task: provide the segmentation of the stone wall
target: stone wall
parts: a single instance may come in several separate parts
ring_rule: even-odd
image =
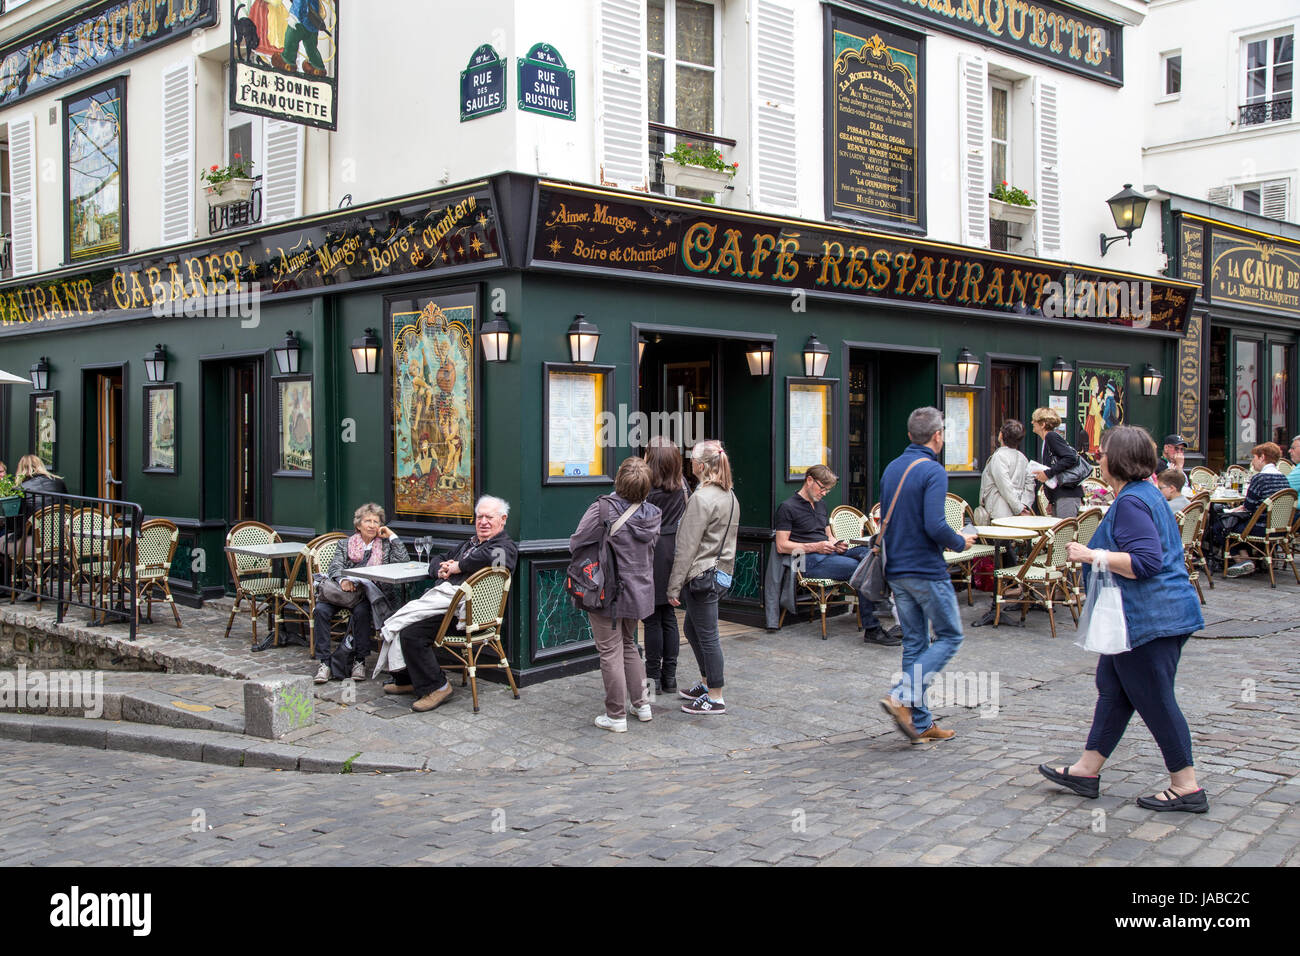
[[[120,647],[95,645],[79,638],[59,635],[33,623],[19,623],[9,620],[0,619],[0,668],[11,669],[21,664],[30,669],[54,670],[153,671],[165,671],[164,667],[141,656],[123,657]]]

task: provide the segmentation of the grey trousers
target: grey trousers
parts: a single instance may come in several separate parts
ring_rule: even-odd
[[[600,660],[600,667],[605,690],[605,713],[614,720],[626,718],[626,703],[630,695],[634,707],[647,704],[645,670],[636,643],[638,619],[619,619],[588,613],[589,619]]]

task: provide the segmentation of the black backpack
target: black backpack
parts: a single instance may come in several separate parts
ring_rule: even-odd
[[[566,573],[565,586],[567,593],[580,611],[605,611],[613,606],[621,589],[616,562],[609,538],[618,532],[630,517],[640,508],[640,504],[629,507],[612,525],[608,518],[607,498],[598,499],[602,529],[598,538],[580,545],[574,552]]]

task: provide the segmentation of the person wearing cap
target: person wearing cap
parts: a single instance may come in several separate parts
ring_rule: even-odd
[[[1160,462],[1159,473],[1173,467],[1184,472],[1185,452],[1188,445],[1187,441],[1177,434],[1170,434],[1165,436],[1163,443],[1163,450]]]

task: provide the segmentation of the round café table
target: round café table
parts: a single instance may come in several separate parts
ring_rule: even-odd
[[[1004,527],[1023,529],[1039,532],[1051,529],[1063,519],[1054,517],[1031,515],[1020,515],[993,519],[993,525]]]
[[[1041,534],[1040,530],[1010,526],[1002,523],[1014,520],[1014,518],[994,519],[994,525],[973,526],[979,538],[994,545],[996,554],[995,563],[998,570],[1003,568],[1006,547],[1012,542],[1033,540]],[[980,619],[972,623],[972,627],[993,625],[996,614],[996,599],[994,599],[985,615]],[[1001,623],[1017,627],[1023,627],[1023,623],[1009,617]],[[1020,516],[1020,520],[1033,520],[1033,516]],[[1055,525],[1054,519],[1038,519],[1048,520]]]

